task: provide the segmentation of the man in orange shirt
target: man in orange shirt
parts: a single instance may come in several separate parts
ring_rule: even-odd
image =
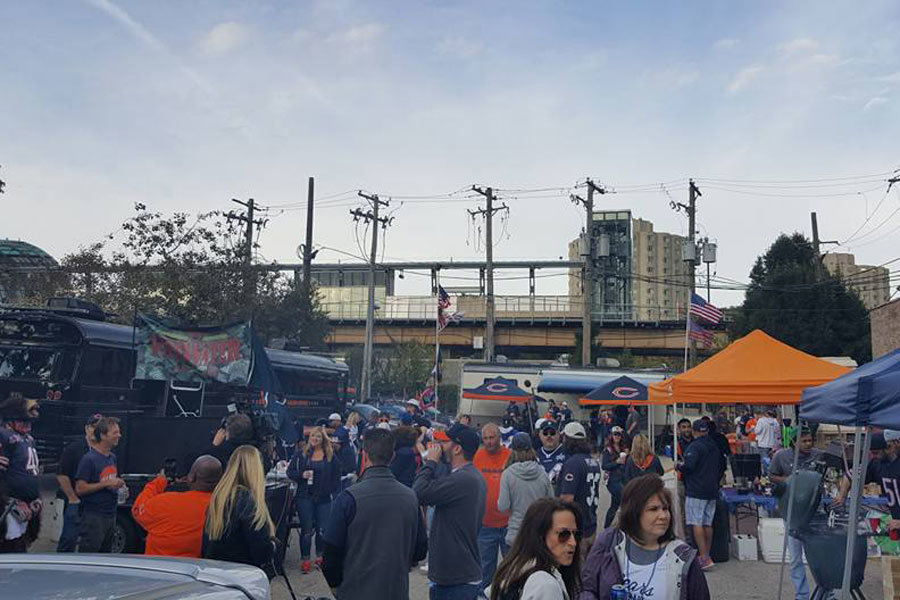
[[[195,459],[188,476],[189,492],[166,492],[167,478],[161,475],[147,484],[135,500],[132,510],[133,517],[148,532],[144,554],[189,557],[201,557],[202,534],[211,494],[222,475],[222,465],[218,459],[208,454]]]
[[[497,510],[501,476],[510,453],[509,449],[502,446],[499,427],[493,423],[487,423],[481,428],[482,446],[475,455],[473,465],[481,473],[486,485],[486,505],[481,528],[478,535],[478,543],[483,575],[480,592],[485,590],[490,584],[497,566],[498,550],[504,554],[508,551],[505,541],[509,513]]]

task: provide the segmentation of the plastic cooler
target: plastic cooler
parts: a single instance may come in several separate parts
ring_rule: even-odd
[[[751,535],[741,534],[732,535],[731,548],[731,552],[733,557],[740,561],[758,561],[758,551],[757,538]]]

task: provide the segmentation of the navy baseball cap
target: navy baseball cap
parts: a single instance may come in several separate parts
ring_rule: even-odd
[[[434,439],[438,441],[451,441],[460,445],[467,453],[473,453],[478,450],[480,443],[480,438],[477,432],[468,426],[458,423],[445,430],[436,430],[434,433]]]
[[[532,441],[530,435],[525,432],[518,432],[513,436],[510,449],[519,451],[531,449],[532,447]]]
[[[709,422],[701,418],[694,421],[692,425],[692,430],[699,432],[709,432]]]

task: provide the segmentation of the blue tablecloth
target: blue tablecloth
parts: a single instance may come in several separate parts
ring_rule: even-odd
[[[775,508],[777,504],[777,499],[773,496],[751,493],[740,493],[732,488],[722,488],[720,491],[720,497],[728,506],[729,512],[734,513],[739,505],[744,504],[751,504],[764,508],[771,513]]]

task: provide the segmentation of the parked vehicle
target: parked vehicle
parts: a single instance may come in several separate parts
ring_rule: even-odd
[[[98,320],[96,312],[76,309],[0,309],[0,399],[15,391],[41,400],[41,415],[33,430],[43,472],[54,473],[63,445],[82,436],[84,419],[96,413],[120,418],[123,437],[116,451],[119,471],[129,486],[129,500],[120,505],[115,541],[116,550],[139,550],[141,531],[131,518],[130,505],[147,481],[160,471],[168,459],[195,456],[208,447],[213,434],[238,398],[252,403],[258,401],[259,391],[222,384],[192,384],[134,379],[136,357],[133,328]],[[347,366],[332,359],[294,352],[265,349],[283,391],[285,403],[292,418],[308,422],[344,410],[348,373]]]
[[[3,583],[3,596],[7,598],[27,598],[31,600],[54,600],[60,598],[92,598],[108,600],[139,597],[148,600],[187,598],[194,600],[268,600],[270,596],[269,582],[263,570],[246,565],[199,559],[131,556],[96,554],[61,553],[57,554],[0,554],[0,579]]]

